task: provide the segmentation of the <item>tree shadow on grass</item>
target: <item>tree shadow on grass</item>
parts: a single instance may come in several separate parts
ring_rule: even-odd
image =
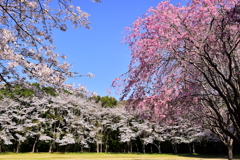
[[[227,155],[225,154],[179,154],[177,155],[181,157],[196,158],[200,158],[215,159],[217,158],[222,159],[228,159]],[[240,160],[240,155],[236,155],[232,157],[237,160],[238,159]]]

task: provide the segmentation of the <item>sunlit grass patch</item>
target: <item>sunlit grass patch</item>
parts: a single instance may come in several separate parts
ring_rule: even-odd
[[[168,154],[139,154],[135,153],[131,154],[115,153],[17,153],[19,154],[13,153],[4,153],[0,155],[0,160],[51,160],[211,160],[226,160],[226,157],[218,158],[220,157],[212,157],[206,156],[206,157],[199,155],[195,154],[195,155],[184,154],[180,155]]]

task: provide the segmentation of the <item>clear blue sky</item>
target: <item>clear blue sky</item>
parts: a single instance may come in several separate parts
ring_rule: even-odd
[[[151,7],[155,7],[162,0],[102,0],[102,3],[94,3],[90,0],[73,0],[73,4],[81,7],[82,10],[90,14],[89,21],[91,22],[90,26],[92,29],[81,28],[75,29],[69,27],[66,32],[61,32],[57,31],[53,32],[54,44],[57,48],[57,52],[61,54],[65,54],[69,63],[73,65],[72,70],[84,75],[90,72],[94,74],[94,78],[85,77],[69,79],[68,78],[67,83],[83,84],[91,92],[97,92],[100,96],[104,96],[108,95],[107,89],[111,87],[111,84],[114,79],[127,71],[131,53],[129,50],[127,45],[121,43],[122,40],[125,34],[123,32],[124,28],[130,26],[135,21],[137,17],[141,17]],[[172,0],[171,3],[175,5],[178,3],[186,4],[186,0]],[[114,95],[115,92],[112,88],[112,94],[108,96],[115,96],[118,100],[119,95]]]

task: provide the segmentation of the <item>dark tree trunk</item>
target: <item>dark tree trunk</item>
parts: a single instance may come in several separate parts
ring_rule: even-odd
[[[132,142],[130,140],[130,153],[132,153]]]
[[[130,141],[128,142],[127,143],[128,153],[132,153],[132,142]]]
[[[81,148],[81,153],[83,153],[83,148],[84,148],[82,144],[80,148]]]
[[[100,145],[100,153],[102,153],[102,142]]]
[[[160,154],[161,152],[161,148],[160,143],[159,141],[158,150]]]
[[[175,154],[179,153],[178,152],[178,148],[180,146],[176,143],[172,143],[172,146]]]
[[[142,143],[142,152],[145,153],[145,145],[146,144]]]
[[[2,152],[2,139],[0,139],[0,155]]]
[[[196,153],[195,150],[195,146],[193,142],[192,145],[192,153],[195,154]]]
[[[161,144],[160,146],[161,142],[158,142],[158,144],[154,143],[152,143],[153,145],[157,147],[159,155],[161,152]]]
[[[190,154],[192,154],[192,148],[190,143],[188,143],[189,151]]]
[[[216,133],[227,148],[228,150],[228,160],[233,160],[233,141],[234,139],[228,135],[222,134],[220,132],[219,133],[217,129],[213,129],[213,133]],[[234,129],[233,135],[236,135],[237,133]],[[229,126],[230,125],[232,124],[229,124],[230,122],[230,120],[226,122],[228,122]]]
[[[139,151],[137,143],[135,143],[137,151],[138,154],[139,152]]]
[[[106,135],[105,148],[105,153],[109,152],[108,151],[108,134]]]
[[[227,146],[228,150],[228,160],[233,160],[233,139],[229,137],[228,138]]]
[[[152,143],[153,145],[157,147],[158,151],[159,154],[163,152],[161,152],[161,148],[160,141],[158,144]]]

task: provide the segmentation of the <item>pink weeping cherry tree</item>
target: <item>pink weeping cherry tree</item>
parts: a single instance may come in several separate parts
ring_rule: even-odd
[[[239,142],[240,137],[240,77],[239,73],[240,67],[240,58],[239,54],[240,50],[240,0],[192,0],[185,6],[174,6],[168,1],[161,2],[154,8],[150,8],[146,14],[136,20],[131,26],[126,28],[128,34],[123,41],[128,44],[131,50],[131,61],[127,72],[114,80],[113,86],[122,89],[122,98],[127,97],[131,108],[140,108],[149,112],[143,116],[149,116],[155,119],[167,119],[167,122],[171,122],[171,119],[181,114],[181,110],[197,111],[199,117],[202,114],[215,124],[211,126],[216,128],[226,135]],[[226,108],[226,112],[235,132],[229,130],[221,112],[220,111],[222,107]],[[205,110],[209,111],[207,113],[201,112]],[[214,116],[209,115],[210,111]]]
[[[74,76],[76,74],[70,71],[70,64],[66,62],[61,63],[66,56],[57,54],[54,50],[52,32],[54,28],[64,31],[67,31],[67,23],[72,23],[73,27],[76,28],[83,26],[89,29],[89,23],[88,18],[89,14],[84,12],[78,7],[73,6],[71,0],[57,0],[56,3],[50,0],[45,0],[41,1],[35,0],[1,0],[0,3],[0,58],[0,83],[11,85],[24,82],[26,80],[34,80],[42,84],[56,86],[62,85],[66,78]],[[93,77],[92,73],[87,76]],[[91,0],[97,2],[101,2],[98,0]]]

